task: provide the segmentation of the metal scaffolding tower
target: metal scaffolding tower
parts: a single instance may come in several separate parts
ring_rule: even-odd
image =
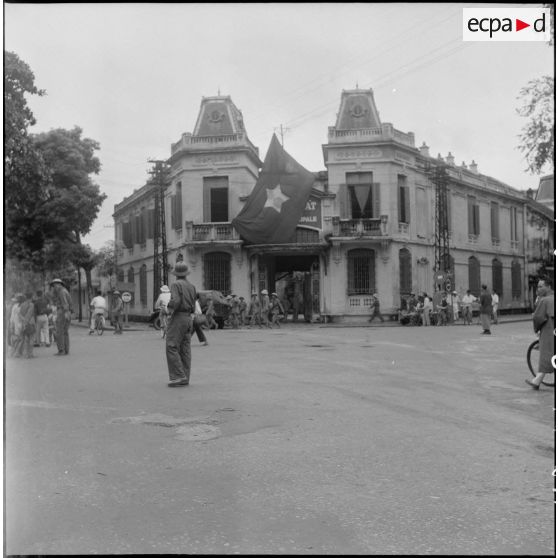
[[[154,233],[153,274],[153,301],[156,301],[160,292],[160,287],[164,284],[168,284],[168,268],[165,213],[165,205],[164,201],[165,189],[168,183],[168,165],[163,161],[149,161],[154,163],[154,168],[149,172],[152,176],[152,183],[154,187],[155,208],[154,215]]]
[[[449,176],[447,170],[448,166],[444,163],[440,163],[432,165],[427,165],[426,172],[433,184],[435,189],[435,231],[434,240],[435,260],[434,265],[435,283],[441,284],[443,281],[446,290],[453,288],[454,282],[452,275],[452,270],[449,243],[448,200],[448,188]]]

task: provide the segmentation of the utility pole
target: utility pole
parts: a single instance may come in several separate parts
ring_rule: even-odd
[[[152,176],[152,183],[154,187],[154,199],[155,203],[154,220],[154,233],[153,274],[153,301],[156,301],[159,295],[160,287],[164,284],[168,284],[168,269],[167,252],[166,229],[164,195],[168,180],[169,167],[164,160],[149,161],[155,165],[150,172]]]
[[[279,130],[280,130],[281,142],[281,146],[284,147],[284,134],[290,129],[287,127],[283,128],[283,126],[281,123]],[[278,129],[276,128],[273,130],[275,131]]]

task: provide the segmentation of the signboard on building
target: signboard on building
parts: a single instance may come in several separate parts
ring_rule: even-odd
[[[321,201],[318,198],[310,196],[307,202],[302,215],[298,224],[322,229]]]

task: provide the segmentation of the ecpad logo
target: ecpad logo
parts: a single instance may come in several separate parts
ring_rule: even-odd
[[[463,41],[550,41],[550,8],[463,8]]]

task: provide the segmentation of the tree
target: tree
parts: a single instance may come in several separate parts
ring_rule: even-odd
[[[518,98],[523,100],[523,106],[516,111],[521,115],[530,119],[523,129],[519,137],[521,142],[519,148],[523,152],[528,165],[527,169],[533,174],[540,174],[548,164],[554,171],[554,138],[555,130],[554,107],[554,91],[555,81],[553,77],[544,76],[530,81],[521,90]]]
[[[37,222],[37,210],[45,200],[46,190],[50,182],[50,173],[40,153],[36,148],[28,132],[29,127],[35,125],[35,118],[27,103],[27,95],[44,95],[44,91],[37,89],[34,82],[34,75],[28,65],[14,53],[5,51],[4,56],[4,160],[5,246],[7,255],[22,260],[31,258],[32,253],[42,249],[45,236]]]
[[[519,149],[523,152],[528,165],[527,170],[534,174],[540,174],[547,165],[554,171],[554,140],[555,130],[554,107],[554,96],[555,78],[548,76],[544,76],[530,81],[520,91],[518,98],[523,101],[523,106],[517,109],[518,114],[529,119],[528,123],[523,127],[522,132],[519,136],[520,142]],[[550,38],[549,45],[554,46],[555,12],[555,3],[546,3],[542,6],[550,10]]]

